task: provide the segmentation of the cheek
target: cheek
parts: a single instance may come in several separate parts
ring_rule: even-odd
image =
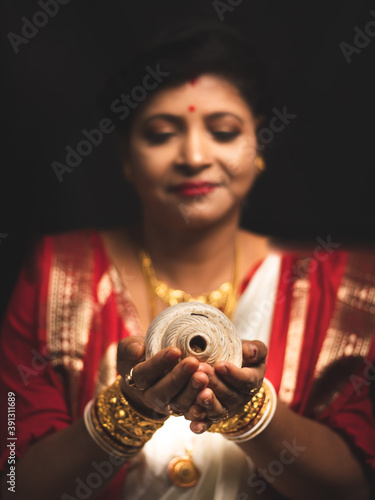
[[[241,197],[246,195],[251,187],[255,179],[256,175],[256,169],[254,163],[254,155],[248,154],[250,155],[241,155],[232,163],[230,172],[231,178],[232,191],[236,196]]]
[[[235,145],[228,152],[226,164],[228,173],[233,179],[238,178],[242,180],[248,177],[252,177],[254,169],[254,160],[257,153],[255,136],[240,142]]]
[[[133,173],[134,179],[136,180],[142,185],[152,184],[158,180],[162,177],[165,171],[165,157],[157,152],[153,153],[147,152],[143,152],[137,154],[133,156],[131,162],[131,166]]]
[[[227,172],[231,179],[231,184],[238,186],[244,185],[243,187],[246,189],[245,185],[251,184],[255,174],[254,158],[250,155],[240,155],[237,157],[232,159],[232,160],[228,166]]]
[[[235,197],[241,198],[246,196],[252,186],[255,179],[255,169],[250,165],[246,166],[233,181],[233,187],[232,191]]]

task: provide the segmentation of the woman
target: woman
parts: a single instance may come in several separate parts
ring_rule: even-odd
[[[370,499],[375,463],[375,435],[369,388],[373,373],[375,316],[372,309],[375,269],[373,260],[317,246],[310,254],[276,253],[267,238],[239,229],[242,205],[264,164],[257,152],[257,130],[267,113],[267,94],[260,68],[244,40],[226,28],[196,28],[159,40],[135,54],[125,73],[113,79],[103,95],[104,110],[111,108],[123,157],[124,173],[140,200],[140,224],[101,232],[90,230],[45,237],[32,266],[25,266],[10,303],[1,338],[2,386],[15,400],[18,462],[10,463],[8,449],[4,454],[3,496],[10,495],[12,474],[16,474],[16,498],[61,499],[83,498],[178,499],[319,498]],[[172,346],[145,360],[144,335],[152,319],[169,305],[194,298],[215,305],[233,319],[243,340],[243,363],[241,369],[225,361],[212,367],[189,356],[179,362],[180,351]],[[256,427],[248,409],[255,410],[254,397],[261,401],[263,427]],[[268,345],[266,381],[262,384]],[[272,383],[279,395],[273,396]]]

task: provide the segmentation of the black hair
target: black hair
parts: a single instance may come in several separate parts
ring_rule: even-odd
[[[212,20],[197,24],[178,25],[168,29],[161,30],[129,52],[121,70],[110,78],[99,94],[98,102],[103,116],[110,116],[118,131],[128,135],[136,110],[127,108],[122,101],[123,96],[128,94],[135,95],[136,89],[141,90],[141,96],[136,100],[140,103],[137,108],[147,101],[147,97],[152,95],[160,89],[177,86],[206,73],[223,77],[235,85],[255,116],[263,121],[270,111],[271,95],[269,91],[269,80],[265,67],[256,56],[252,47],[244,35],[232,28]],[[164,77],[160,78],[157,86],[152,90],[142,90],[142,83],[150,68],[155,71],[159,68]]]

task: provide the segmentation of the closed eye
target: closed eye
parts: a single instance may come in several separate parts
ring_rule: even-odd
[[[176,134],[170,132],[166,132],[164,133],[149,133],[145,135],[145,136],[147,140],[150,144],[162,144],[166,142],[172,137]]]
[[[230,132],[224,131],[216,131],[212,132],[212,134],[217,141],[220,142],[229,142],[235,139],[241,133],[238,131],[234,131]]]

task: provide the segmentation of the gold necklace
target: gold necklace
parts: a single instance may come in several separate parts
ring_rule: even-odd
[[[157,279],[155,273],[150,256],[145,250],[139,249],[139,258],[148,293],[152,318],[156,318],[156,297],[163,301],[166,305],[171,306],[182,302],[199,301],[213,306],[223,310],[226,315],[231,318],[236,305],[236,294],[238,278],[239,246],[236,240],[234,269],[232,282],[225,282],[216,290],[195,296],[178,289],[172,289],[164,282]],[[168,474],[172,482],[176,485],[183,488],[189,488],[195,486],[198,482],[201,475],[192,458],[192,448],[185,447],[186,454],[172,459],[168,465]]]
[[[139,249],[139,257],[142,270],[148,290],[152,318],[156,317],[156,309],[155,298],[157,297],[168,306],[175,305],[182,302],[187,302],[196,301],[205,303],[221,309],[231,319],[236,305],[236,296],[238,277],[239,245],[236,241],[235,254],[235,259],[233,277],[232,282],[225,282],[216,290],[210,292],[206,292],[196,296],[194,296],[179,289],[170,288],[165,282],[157,279],[155,273],[150,256],[145,250]]]

